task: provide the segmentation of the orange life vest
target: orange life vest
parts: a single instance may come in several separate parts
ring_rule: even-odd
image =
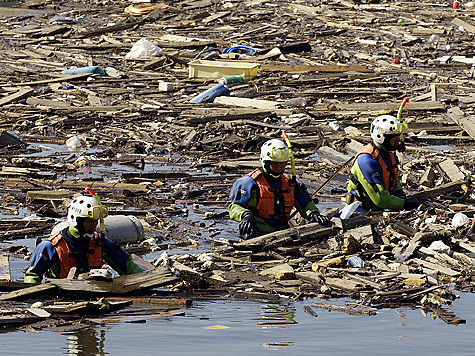
[[[377,147],[370,143],[362,148],[358,153],[355,159],[361,154],[365,153],[370,154],[372,158],[378,161],[382,168],[383,179],[384,183],[384,189],[392,193],[396,185],[396,179],[398,176],[398,171],[397,167],[398,161],[396,154],[393,152],[389,152],[389,155],[391,164],[389,167],[386,163]]]
[[[54,245],[60,261],[60,278],[66,278],[71,268],[77,266],[71,250],[65,239],[64,239],[60,231],[54,235],[47,239]],[[101,268],[103,263],[101,246],[92,239],[90,239],[89,244],[87,255],[89,268],[91,269],[96,268]]]
[[[264,219],[274,219],[286,222],[290,219],[290,213],[294,205],[295,200],[294,195],[294,188],[290,185],[288,175],[282,174],[281,178],[281,185],[280,189],[273,189],[266,180],[263,173],[260,169],[256,169],[248,174],[257,184],[259,188],[259,195],[257,207],[249,209],[256,215]]]

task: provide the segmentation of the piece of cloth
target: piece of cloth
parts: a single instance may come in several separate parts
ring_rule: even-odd
[[[248,175],[245,175],[234,183],[230,194],[230,198],[232,202],[228,208],[230,217],[233,220],[240,222],[242,218],[242,214],[247,211],[251,211],[255,218],[260,235],[284,229],[289,227],[288,222],[288,218],[280,220],[273,217],[269,218],[262,218],[256,210],[259,203],[260,195],[260,189],[257,182]],[[293,200],[292,204],[297,210],[303,218],[307,219],[310,213],[319,210],[306,190],[302,185],[297,183],[291,186],[293,190]],[[281,187],[281,178],[273,178],[267,174],[263,174],[265,179],[263,183],[268,185],[272,191],[278,191]],[[288,181],[289,177],[283,177]]]
[[[60,278],[61,272],[61,265],[57,250],[49,240],[46,240],[37,245],[30,259],[30,266],[25,273],[24,278],[24,282],[29,283],[40,283],[45,275],[52,278]],[[120,248],[118,244],[105,237],[101,246],[101,255],[103,260],[120,275],[137,273],[143,271],[140,267],[136,265],[128,254]],[[84,273],[90,270],[88,259],[89,243],[89,239],[74,236],[78,233],[76,229],[71,226],[61,231],[62,236],[70,249],[74,258],[75,266],[79,273]]]
[[[398,175],[397,164],[398,162],[393,152],[388,152],[380,145],[373,142],[371,145],[376,151],[373,155],[367,152],[374,150],[367,146],[357,155],[350,172],[350,179],[347,189],[347,203],[351,203],[356,200],[362,201],[362,206],[359,210],[367,211],[370,209],[381,209],[402,210],[405,200],[397,196],[403,194],[401,184]]]

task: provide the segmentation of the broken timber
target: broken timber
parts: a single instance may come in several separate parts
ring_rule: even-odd
[[[59,289],[63,292],[68,292],[76,294],[85,294],[89,295],[98,294],[124,294],[132,292],[156,287],[176,281],[178,279],[172,275],[169,270],[162,267],[157,268],[140,273],[124,276],[116,277],[110,282],[95,280],[56,279],[52,279],[42,284],[36,285],[16,291],[0,295],[0,300],[2,301],[18,299],[30,297],[34,295],[41,294]]]
[[[325,238],[335,234],[337,230],[335,227],[323,227],[316,223],[312,223],[306,225],[294,227],[284,230],[271,233],[265,235],[242,241],[234,245],[235,248],[240,249],[252,249],[253,251],[273,248],[293,244],[293,245],[306,242],[310,240],[317,240]]]

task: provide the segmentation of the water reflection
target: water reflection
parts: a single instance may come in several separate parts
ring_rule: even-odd
[[[287,329],[298,322],[295,319],[296,313],[296,309],[294,305],[290,305],[286,303],[280,304],[263,304],[260,309],[261,313],[261,321],[257,323],[263,329]],[[285,350],[288,346],[292,346],[296,343],[292,341],[274,341],[260,344],[267,349],[281,349]]]
[[[83,329],[83,330],[68,334],[67,341],[67,348],[66,355],[73,355],[90,356],[92,355],[99,356],[110,355],[104,350],[105,346],[105,342],[106,330],[102,328],[98,329]]]
[[[261,306],[261,321],[256,324],[262,326],[262,329],[284,328],[288,328],[292,324],[297,324],[297,321],[295,319],[295,307],[290,305],[269,304]]]

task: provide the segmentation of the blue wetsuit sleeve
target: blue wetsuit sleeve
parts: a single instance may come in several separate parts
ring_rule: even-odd
[[[236,204],[238,204],[247,209],[250,201],[252,197],[252,190],[257,188],[257,183],[249,176],[244,176],[236,181],[233,185],[230,195],[231,201]]]
[[[378,161],[374,159],[368,154],[360,154],[357,159],[358,161],[358,165],[366,181],[367,182],[372,185],[374,184],[378,184],[384,187],[384,180],[382,174],[382,168]]]
[[[236,181],[233,185],[231,190],[230,197],[231,203],[228,209],[231,219],[237,221],[241,221],[241,216],[244,211],[248,211],[250,207],[251,208],[257,206],[257,184],[252,178],[248,176],[244,176]]]
[[[56,251],[54,247],[50,241],[43,241],[37,245],[30,259],[30,266],[25,273],[24,281],[27,283],[40,283],[44,275],[53,264],[53,258],[57,255]]]
[[[314,211],[318,212],[318,209],[312,199],[305,187],[303,189],[301,184],[297,184],[294,186],[295,206],[299,212],[302,217],[308,218],[309,214]]]

